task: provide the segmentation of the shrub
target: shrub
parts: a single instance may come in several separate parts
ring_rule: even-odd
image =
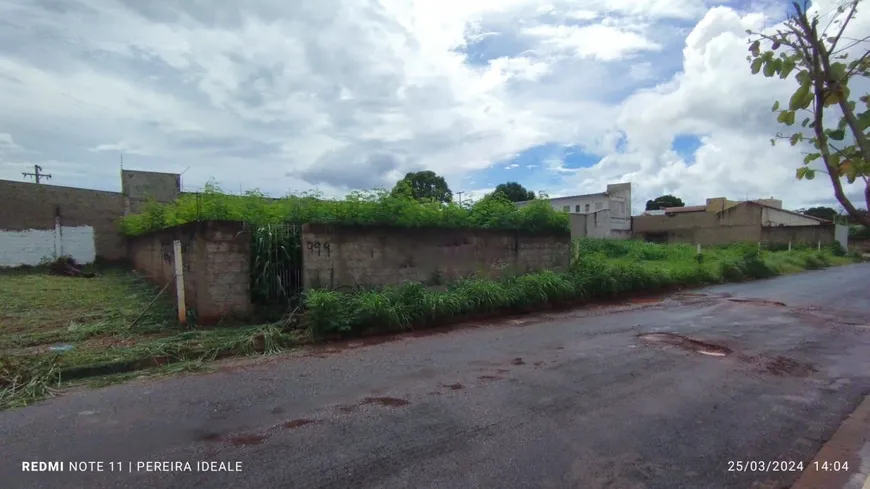
[[[456,203],[444,204],[437,202],[418,201],[402,195],[392,195],[385,189],[352,192],[343,199],[328,199],[315,192],[293,194],[277,199],[269,198],[256,190],[240,195],[227,195],[213,182],[209,182],[203,192],[195,194],[182,194],[176,201],[166,204],[149,202],[140,213],[124,217],[121,222],[121,232],[130,237],[197,220],[231,220],[242,221],[261,226],[288,222],[302,223],[380,224],[414,228],[419,227],[455,227],[488,228],[512,230],[569,232],[569,214],[554,210],[546,200],[534,201],[522,207],[517,207],[500,194],[490,195],[467,207]]]

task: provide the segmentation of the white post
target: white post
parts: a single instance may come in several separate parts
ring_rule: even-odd
[[[699,242],[696,246],[697,254],[701,254],[701,246]]]
[[[174,240],[174,263],[176,283],[176,287],[178,314],[178,319],[181,324],[186,324],[186,314],[185,295],[183,273],[183,263],[181,242],[178,240]]]
[[[820,253],[821,249],[821,243],[820,239],[817,243],[817,249]]]
[[[790,240],[788,243],[788,250],[789,252],[792,251],[792,243]]]

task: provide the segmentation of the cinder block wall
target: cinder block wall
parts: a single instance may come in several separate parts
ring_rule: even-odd
[[[525,272],[543,269],[562,269],[570,264],[570,233],[531,234],[497,230],[428,228],[411,229],[383,226],[353,226],[314,224],[305,224],[302,231],[303,259],[303,281],[305,288],[352,286],[375,286],[414,281],[435,285],[448,282],[473,274],[498,276],[507,271]]]
[[[118,222],[123,213],[123,197],[118,193],[33,183],[0,180],[0,229],[9,231],[48,230],[55,230],[55,217],[59,215],[61,226],[69,227],[92,226],[94,235],[94,245],[96,257],[107,260],[121,260],[127,257],[123,238],[118,234]]]
[[[763,228],[761,240],[765,242],[784,244],[791,242],[794,244],[801,243],[816,245],[820,240],[822,245],[831,245],[835,240],[835,227],[832,223],[831,225],[801,226],[783,226]]]
[[[206,325],[215,323],[224,317],[243,317],[251,313],[250,290],[250,236],[241,223],[233,221],[204,221],[188,223],[141,236],[129,238],[129,255],[134,267],[152,282],[161,287],[174,278],[174,240],[181,240],[184,270],[185,304],[187,309],[195,312],[198,324]]]

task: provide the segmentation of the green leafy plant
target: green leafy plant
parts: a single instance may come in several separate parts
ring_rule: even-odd
[[[761,74],[769,78],[776,76],[784,80],[790,77],[797,82],[797,87],[787,103],[774,102],[772,111],[778,113],[777,122],[792,127],[799,123],[800,128],[789,133],[778,133],[771,143],[779,139],[788,140],[791,145],[806,144],[811,147],[796,172],[796,178],[812,180],[818,172],[828,175],[836,198],[851,217],[866,226],[870,226],[870,217],[855,206],[846,195],[842,181],[844,177],[849,184],[859,181],[863,183],[866,207],[870,208],[870,106],[870,96],[866,93],[852,94],[850,88],[870,76],[870,53],[867,49],[866,39],[853,39],[843,35],[856,13],[860,0],[846,0],[822,19],[819,13],[809,14],[807,6],[793,3],[794,12],[776,33],[747,32],[751,35],[748,60],[752,74]],[[817,161],[821,162],[821,168],[811,166]]]

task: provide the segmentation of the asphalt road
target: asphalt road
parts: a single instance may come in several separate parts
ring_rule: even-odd
[[[157,380],[143,380],[96,390],[71,393],[36,406],[0,414],[0,486],[14,488],[305,488],[309,487],[462,488],[783,488],[798,479],[798,471],[729,472],[730,461],[807,462],[870,390],[870,266],[864,264],[746,284],[713,287],[655,301],[522,317],[440,333],[324,347],[277,357],[251,365],[226,367],[216,373]],[[193,472],[150,472],[138,462],[189,462]],[[22,472],[22,461],[65,461],[64,472]],[[197,472],[197,461],[222,461],[241,472]],[[103,472],[70,473],[67,461],[103,462]],[[747,298],[780,302],[734,301]]]

